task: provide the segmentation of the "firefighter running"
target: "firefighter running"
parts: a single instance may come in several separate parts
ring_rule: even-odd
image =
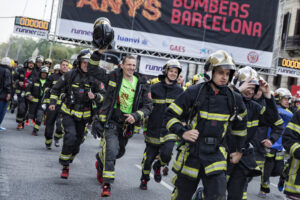
[[[64,137],[62,149],[59,159],[59,161],[63,167],[62,169],[61,178],[67,179],[69,175],[69,166],[73,161],[75,157],[79,152],[84,135],[86,125],[91,122],[92,101],[97,101],[101,102],[103,99],[102,95],[99,93],[100,89],[100,84],[92,77],[87,74],[87,67],[90,54],[86,53],[87,54],[80,54],[78,59],[79,61],[79,67],[64,74],[52,88],[50,100],[49,110],[55,111],[59,97],[64,93],[65,95],[65,99],[62,104],[61,108],[62,116],[62,122]]]
[[[231,122],[232,129],[231,133],[236,140],[237,152],[233,152],[229,155],[231,163],[238,163],[242,155],[242,149],[245,148],[244,143],[244,139],[247,134],[246,130],[247,122],[247,111],[240,95],[232,91],[227,85],[232,79],[235,69],[235,65],[230,55],[226,52],[220,50],[210,55],[205,65],[207,71],[212,71],[212,77],[211,81],[191,86],[172,103],[168,108],[166,112],[166,126],[169,131],[176,134],[183,140],[182,144],[178,147],[178,153],[174,162],[173,171],[177,174],[171,179],[175,187],[170,199],[183,200],[191,199],[201,178],[204,188],[204,200],[221,200],[226,199],[226,160],[227,156],[225,148],[221,145],[229,124]],[[187,126],[182,125],[180,118],[187,113],[189,113]]]
[[[154,178],[156,182],[161,182],[161,167],[166,165],[170,162],[175,141],[177,140],[177,135],[173,134],[169,132],[165,129],[161,128],[163,122],[165,109],[183,92],[183,89],[177,84],[177,80],[182,70],[180,63],[176,60],[170,60],[163,66],[163,75],[160,75],[159,78],[160,82],[151,86],[151,95],[153,104],[152,111],[150,115],[148,120],[147,131],[145,138],[146,147],[144,153],[142,164],[142,172],[140,188],[143,190],[147,190],[147,183],[150,179],[150,175],[151,167],[157,155],[159,155],[158,159],[153,166],[154,172],[155,173]]]

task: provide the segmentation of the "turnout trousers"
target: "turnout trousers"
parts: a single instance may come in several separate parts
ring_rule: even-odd
[[[28,108],[28,100],[24,97],[23,97],[20,95],[18,95],[18,105],[17,109],[16,122],[19,123],[23,123],[25,121],[26,115]]]
[[[172,157],[172,153],[175,142],[176,141],[167,141],[159,145],[154,145],[147,143],[146,142],[146,147],[144,153],[142,163],[142,173],[141,180],[145,179],[148,181],[150,180],[150,176],[149,176],[151,169],[152,164],[154,161],[157,155],[159,155],[159,159],[156,164],[159,167],[167,165],[170,161]]]
[[[102,170],[103,176],[103,182],[109,184],[113,183],[115,178],[115,169],[116,159],[118,159],[122,157],[125,153],[125,148],[128,141],[128,138],[123,137],[122,132],[122,125],[115,123],[111,123],[109,129],[105,129],[104,134],[102,145],[101,144],[102,148],[100,152],[96,154],[97,161],[101,163],[101,164],[103,171]]]
[[[247,193],[248,178],[245,173],[244,168],[243,170],[239,164],[235,164],[231,170],[230,169],[231,173],[228,175],[230,175],[228,179],[227,186],[228,195],[227,200],[237,200],[246,199]]]
[[[43,120],[44,114],[44,110],[42,108],[38,108],[37,113],[36,111],[35,123],[33,131],[37,133],[39,131],[41,124]]]
[[[270,193],[270,177],[279,176],[282,174],[284,167],[284,153],[281,151],[279,151],[272,149],[271,152],[266,154],[264,166],[262,173],[263,171],[263,173],[261,177],[261,186],[260,190],[266,193]]]
[[[197,179],[193,179],[187,178],[187,177],[180,174],[176,175],[172,178],[172,182],[174,183],[175,187],[171,196],[171,200],[190,200],[197,189],[200,180],[202,180],[202,183],[204,187],[203,194],[203,200],[225,200],[226,198],[226,178],[225,171],[220,171],[220,173],[208,176],[205,174],[203,166],[201,165]]]
[[[83,120],[76,120],[71,116],[67,114],[63,114],[62,119],[62,123],[64,135],[62,150],[59,159],[59,161],[62,165],[67,166],[74,160],[75,156],[79,153],[82,140],[84,136],[85,126],[86,128],[87,121]]]
[[[52,111],[48,109],[46,111],[46,119],[45,138],[45,144],[49,145],[52,143],[53,137],[54,125],[56,125],[56,130],[54,135],[54,139],[57,140],[61,139],[63,134],[62,129],[62,125],[61,120],[62,122],[60,111],[60,106],[57,106],[54,111]]]

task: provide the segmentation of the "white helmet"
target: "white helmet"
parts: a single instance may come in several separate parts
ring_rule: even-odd
[[[289,98],[289,100],[292,96],[290,91],[286,88],[279,88],[275,91],[274,96],[276,101],[278,102],[283,98]]]
[[[11,64],[11,59],[8,57],[4,57],[3,59],[2,57],[1,64],[3,65],[10,66]]]
[[[53,70],[55,71],[56,70],[60,70],[60,64],[56,64],[55,66],[54,64]]]

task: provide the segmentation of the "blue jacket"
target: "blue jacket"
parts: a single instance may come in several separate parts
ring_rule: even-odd
[[[286,127],[290,121],[293,116],[293,114],[289,109],[285,109],[278,105],[277,106],[278,112],[280,116],[284,122],[283,127],[284,125],[284,129],[282,133],[283,134]],[[282,135],[272,146],[272,148],[278,150],[278,151],[282,151],[283,150],[282,141]],[[268,138],[270,137],[271,129],[270,127],[268,130]]]

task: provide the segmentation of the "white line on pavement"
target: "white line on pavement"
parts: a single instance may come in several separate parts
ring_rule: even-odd
[[[168,190],[173,191],[174,189],[174,188],[165,182],[163,181],[162,181],[159,183],[168,189]],[[141,166],[136,164],[135,166],[141,170],[142,170],[142,167]],[[154,177],[152,173],[150,173],[150,176],[153,180]]]

